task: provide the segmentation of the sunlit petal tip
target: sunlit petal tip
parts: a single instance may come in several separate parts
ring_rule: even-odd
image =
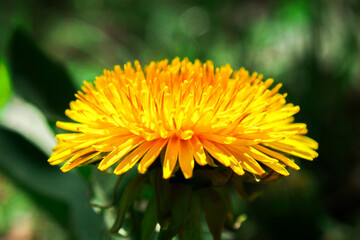
[[[184,175],[185,179],[189,179],[192,178],[193,174],[191,173],[192,174],[188,174],[184,173]]]
[[[148,168],[138,166],[138,169],[139,173],[144,174],[146,173],[147,169]]]
[[[108,168],[104,166],[100,166],[99,164],[98,168],[100,171],[104,171],[108,169]]]
[[[172,176],[172,172],[166,171],[164,171],[163,174],[163,179],[168,179]]]
[[[67,172],[71,170],[72,169],[74,168],[69,168],[69,166],[65,165],[63,166],[59,169],[63,172]]]
[[[121,175],[126,172],[122,171],[115,171],[114,169],[113,173],[116,175]]]
[[[51,160],[49,159],[48,161],[50,165],[57,165],[63,162],[63,160],[58,161],[60,160]]]
[[[61,121],[56,121],[56,126],[60,128],[62,127],[60,127],[61,125]],[[68,111],[67,109],[65,112]]]
[[[287,171],[283,173],[281,171],[280,173],[285,176],[289,176],[291,174]]]

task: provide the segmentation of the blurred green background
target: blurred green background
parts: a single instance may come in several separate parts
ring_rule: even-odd
[[[177,57],[213,61],[216,66],[228,63],[236,70],[243,66],[251,72],[256,71],[285,84],[281,91],[289,93],[288,100],[302,107],[295,121],[308,123],[309,135],[320,143],[319,157],[312,162],[297,160],[301,170],[265,186],[262,196],[249,203],[235,195],[232,200],[235,214],[246,214],[247,219],[237,231],[226,233],[229,239],[318,239],[328,240],[360,239],[360,1],[356,0],[301,0],[287,1],[271,0],[225,1],[203,0],[192,1],[76,0],[0,1],[0,235],[0,239],[102,239],[105,227],[101,216],[94,213],[89,203],[91,198],[101,198],[101,187],[89,191],[88,180],[97,174],[85,167],[63,175],[57,167],[47,166],[47,157],[55,143],[54,135],[58,130],[53,126],[56,120],[65,119],[64,112],[83,80],[92,81],[104,68],[111,69],[115,65],[138,59],[144,65],[151,61]],[[99,186],[106,186],[106,181],[100,177]]]

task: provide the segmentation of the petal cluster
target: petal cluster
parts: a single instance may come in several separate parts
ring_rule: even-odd
[[[58,143],[48,162],[53,165],[65,162],[61,169],[67,171],[79,166],[99,161],[98,168],[102,171],[114,166],[114,174],[123,174],[138,163],[139,173],[144,173],[159,158],[163,169],[163,178],[169,178],[179,168],[187,179],[192,177],[195,164],[215,166],[221,164],[232,169],[237,175],[243,175],[246,171],[258,175],[265,174],[264,165],[283,175],[289,174],[285,167],[300,169],[290,157],[294,156],[309,160],[314,159],[318,155],[315,150],[319,146],[315,141],[305,136],[307,128],[305,123],[294,123],[293,115],[299,111],[299,107],[285,101],[286,95],[278,93],[281,83],[270,89],[274,79],[262,80],[263,76],[256,73],[250,74],[243,68],[235,72],[228,64],[216,69],[210,61],[203,63],[197,60],[193,63],[186,59],[175,58],[170,63],[166,60],[151,63],[143,69],[137,60],[134,64],[128,63],[122,68],[116,65],[113,71],[105,70],[103,75],[96,78],[94,84],[85,81],[82,90],[75,94],[77,99],[70,103],[70,109],[64,113],[75,122],[57,122],[57,127],[74,132],[56,135]]]

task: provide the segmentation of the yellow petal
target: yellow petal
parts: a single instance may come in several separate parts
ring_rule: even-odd
[[[225,166],[230,166],[231,160],[231,155],[227,153],[225,153],[217,148],[214,144],[209,141],[203,139],[199,139],[206,150],[210,154],[221,163]]]
[[[138,137],[136,138],[131,138],[127,141],[118,147],[105,157],[100,163],[98,167],[99,170],[103,171],[105,170],[121,159],[123,156],[142,143],[145,141]]]
[[[94,151],[106,152],[110,152],[122,145],[125,144],[124,146],[129,143],[129,139],[135,139],[139,141],[144,140],[132,134],[131,135],[123,136],[116,136],[108,138],[96,138],[99,140],[96,142],[92,144],[94,145],[91,146]]]
[[[276,150],[290,154],[307,160],[312,160],[316,157],[319,155],[315,152],[315,151],[310,148],[305,146],[306,145],[302,145],[288,141],[284,141],[284,142],[279,141],[279,142],[264,143],[263,145],[267,146]]]
[[[243,150],[244,150],[255,159],[258,161],[259,161],[277,172],[285,176],[288,176],[289,174],[287,170],[275,159],[270,157],[255,149],[251,147],[247,148],[243,148]]]
[[[230,146],[226,146],[226,147],[233,155],[244,169],[250,172],[255,174],[260,175],[264,174],[265,172],[261,166],[249,155],[240,150],[236,147],[232,146],[228,145]]]
[[[214,167],[218,167],[218,165],[216,165],[214,161],[212,156],[209,155],[207,151],[205,153],[206,157],[206,161],[208,165]]]
[[[317,142],[310,138],[306,136],[298,135],[294,135],[296,136],[292,136],[291,139],[293,139],[299,142],[300,143],[304,144],[311,148],[315,149],[319,149],[317,148],[319,147]]]
[[[166,151],[163,164],[163,177],[164,179],[168,179],[171,176],[177,161],[180,145],[180,139],[176,136],[172,136],[174,137],[171,137],[167,145]]]
[[[114,173],[118,175],[122,174],[126,172],[133,167],[154,144],[156,141],[155,139],[154,141],[146,142],[142,144],[123,159],[120,162],[116,168],[115,167]]]
[[[155,160],[158,156],[168,140],[162,139],[158,139],[157,141],[149,150],[144,156],[140,163],[138,167],[138,171],[143,174],[144,173],[145,173],[147,169]]]
[[[59,142],[80,142],[89,139],[90,136],[88,134],[76,133],[66,133],[62,134],[57,134],[56,136],[56,140]]]
[[[60,161],[59,163],[73,156],[76,152],[80,150],[81,149],[75,149],[71,146],[68,147],[70,148],[63,148],[58,151],[54,152],[50,157],[48,160],[49,163],[54,165],[58,164],[58,163],[54,163],[55,160],[56,162]]]
[[[256,160],[261,162],[264,163],[270,163],[274,164],[278,163],[278,160],[270,157],[251,147],[239,147],[239,149],[245,153],[246,153]]]
[[[270,168],[279,173],[285,176],[288,176],[289,174],[289,173],[280,163],[276,163],[262,162]]]
[[[202,166],[207,164],[206,158],[206,154],[205,153],[202,145],[198,138],[195,136],[193,136],[192,140],[191,138],[192,147],[194,152],[194,156],[197,163]]]
[[[245,173],[243,169],[240,164],[234,165],[236,164],[231,164],[230,167],[236,174],[240,175],[244,175]]]
[[[267,148],[263,147],[259,145],[254,145],[256,146],[252,146],[252,147],[265,154],[269,156],[279,160],[286,164],[288,166],[296,170],[298,170],[301,168],[290,159],[286,157],[280,153],[273,151]]]
[[[187,179],[192,177],[193,173],[194,164],[194,160],[192,147],[189,141],[187,140],[181,140],[180,142],[179,161],[180,167],[184,175]]]
[[[61,169],[64,172],[66,172],[86,162],[96,156],[100,154],[100,152],[89,152],[89,150],[81,152],[80,152],[75,155],[62,166]]]
[[[222,144],[242,145],[253,145],[259,143],[260,141],[256,139],[242,139],[230,136],[224,136],[213,134],[202,134],[201,137],[210,141],[213,141]]]

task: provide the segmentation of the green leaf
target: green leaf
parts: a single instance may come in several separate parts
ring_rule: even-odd
[[[91,166],[87,165],[79,167],[76,170],[79,174],[87,180],[90,180],[91,176],[92,169]]]
[[[9,49],[9,53],[13,87],[15,92],[23,98],[33,104],[42,110],[48,118],[53,119],[63,118],[65,109],[69,107],[69,102],[74,99],[75,89],[68,73],[63,66],[49,58],[28,35],[18,28],[14,33],[11,39]]]
[[[239,178],[234,178],[232,181],[232,185],[235,190],[240,196],[246,200],[251,200],[250,197],[245,189],[244,184],[244,182]]]
[[[193,195],[192,200],[189,208],[189,212],[185,221],[180,231],[179,235],[179,239],[183,240],[192,239],[200,240],[203,239],[202,234],[202,221],[200,213],[200,206],[196,198]]]
[[[222,187],[214,187],[214,188],[219,194],[225,202],[226,208],[223,210],[226,211],[225,228],[232,230],[233,230],[235,221],[234,219],[232,206],[231,199],[230,195],[229,190],[226,186]]]
[[[189,208],[191,200],[192,190],[191,185],[176,183],[171,183],[171,201],[170,199],[171,207],[171,221],[166,229],[162,228],[157,239],[162,240],[166,240],[171,239],[178,234],[186,219],[189,213]]]
[[[91,203],[92,201],[92,206],[101,209],[106,209],[118,204],[120,196],[123,194],[126,188],[139,174],[136,168],[132,168],[127,172],[119,176],[112,173],[112,171],[99,171],[96,166],[92,165],[88,167],[90,167],[91,171],[90,181],[92,190],[92,196]],[[112,224],[113,220],[112,218],[112,214],[107,215],[109,220],[109,224]]]
[[[171,211],[170,198],[171,190],[169,180],[165,179],[164,180],[162,176],[162,172],[161,168],[155,168],[150,171],[150,182],[152,186],[155,201],[156,205],[156,209],[157,217],[158,221],[162,228],[166,228],[168,225],[171,218]]]
[[[141,240],[150,240],[152,237],[154,233],[157,222],[156,211],[156,205],[154,200],[152,198],[149,202],[142,221],[141,228]]]
[[[118,233],[124,221],[125,215],[131,205],[134,201],[138,193],[143,186],[144,183],[147,178],[147,175],[145,175],[141,174],[136,177],[125,189],[121,197],[119,204],[117,208],[117,214],[115,222],[113,226],[110,231],[110,232],[114,233]]]
[[[0,61],[0,109],[1,109],[8,99],[11,94],[11,85],[10,78],[6,64],[5,65],[4,61]]]
[[[212,235],[214,240],[221,240],[221,234],[223,230],[225,223],[227,219],[228,209],[228,205],[225,199],[220,195],[218,191],[217,191],[212,188],[203,188],[205,189],[198,190],[198,192],[200,199],[201,206],[204,212],[207,224]]]
[[[0,144],[1,148],[0,159],[0,171],[11,180],[29,194],[29,195],[37,204],[51,215],[75,239],[100,239],[104,231],[104,225],[101,216],[95,214],[89,204],[88,188],[83,178],[73,173],[64,174],[58,168],[51,166],[47,163],[47,156],[33,145],[21,136],[15,133],[0,127]]]

